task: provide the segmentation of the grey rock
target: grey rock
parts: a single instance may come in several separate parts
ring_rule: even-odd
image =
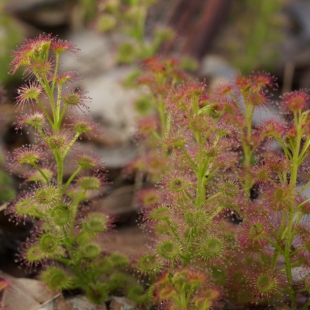
[[[0,276],[4,278],[9,284],[8,288],[4,290],[1,305],[10,309],[19,310],[35,310],[40,309],[42,303],[53,299],[56,294],[48,289],[42,282],[33,279],[19,278],[15,278],[4,273],[0,272]],[[44,310],[48,310],[53,308],[44,308]]]
[[[12,0],[7,2],[5,8],[6,12],[11,13],[19,19],[31,25],[36,26],[40,25],[50,27],[56,27],[64,25],[71,21],[71,13],[72,1],[68,0]]]
[[[220,79],[218,78],[228,79],[232,77],[237,71],[237,70],[230,65],[226,60],[221,57],[216,55],[208,54],[203,58],[199,72],[199,76],[202,77],[209,77],[212,79]]]
[[[112,297],[111,300],[110,309],[113,310],[136,310],[135,305],[126,298],[122,297]]]
[[[95,305],[88,300],[85,296],[79,295],[74,297],[73,297],[66,300],[66,303],[69,304],[72,308],[72,310],[107,310],[106,306],[104,304],[100,305]]]
[[[124,143],[134,135],[135,129],[136,117],[132,105],[139,95],[138,91],[131,89],[125,89],[122,85],[122,81],[135,69],[127,66],[123,67],[116,66],[115,49],[116,48],[111,40],[104,36],[85,30],[71,35],[68,39],[76,44],[81,50],[77,56],[67,53],[62,61],[65,70],[70,70],[77,71],[83,79],[82,83],[79,85],[83,90],[87,91],[92,99],[90,106],[90,113],[91,117],[101,123],[103,126],[115,140],[116,143]]]
[[[6,8],[8,9],[15,12],[29,10],[31,10],[39,8],[43,6],[52,5],[56,5],[62,2],[65,2],[62,0],[11,0],[7,3]]]

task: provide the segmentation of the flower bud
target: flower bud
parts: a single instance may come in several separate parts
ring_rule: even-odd
[[[282,104],[290,110],[290,111],[295,112],[304,110],[308,105],[309,103],[309,96],[305,91],[301,90],[297,91],[294,91],[289,93],[285,93],[282,98],[283,100]]]
[[[33,53],[32,58],[38,60],[47,60],[48,58],[49,51],[51,43],[50,39],[49,41],[42,42],[37,48],[33,50]]]
[[[38,172],[37,170],[32,173],[28,175],[27,180],[27,181],[32,182],[38,182],[42,184],[46,184],[47,181],[46,180],[39,171]],[[54,174],[53,171],[47,168],[41,168],[41,170],[45,176],[46,176],[49,181],[51,180]]]

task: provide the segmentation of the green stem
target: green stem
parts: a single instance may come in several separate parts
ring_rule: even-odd
[[[53,93],[55,88],[55,84],[58,71],[59,65],[59,60],[60,54],[58,53],[56,53],[55,63],[55,67],[52,83],[51,92]]]
[[[202,173],[198,173],[197,190],[196,202],[196,206],[199,208],[201,208],[205,199],[206,194],[205,183],[205,175],[201,176]],[[206,172],[206,171],[207,170],[203,171]]]
[[[212,221],[223,209],[223,207],[219,207],[214,211],[216,212],[214,212],[209,216],[208,217],[207,223],[213,222]]]
[[[153,131],[152,134],[155,139],[159,141],[161,140],[161,136],[155,131]]]
[[[52,127],[53,127],[53,122],[44,106],[39,98],[35,101],[37,101],[37,103],[42,111]]]
[[[222,194],[219,192],[215,194],[207,199],[206,199],[205,203],[207,203],[216,198],[220,196]]]
[[[70,204],[71,208],[72,216],[71,214],[70,229],[70,236],[73,238],[74,231],[76,218],[77,215],[78,205],[81,200],[84,196],[86,192],[86,190],[83,190],[85,191],[79,193],[73,202]]]
[[[303,205],[307,204],[310,200],[310,198],[309,198],[305,200],[297,206],[297,209],[300,209]],[[300,195],[301,191],[299,191],[297,195]],[[310,181],[308,182],[309,184],[310,182]]]
[[[252,120],[254,111],[254,107],[253,107],[249,104],[245,103],[246,110],[245,114],[246,124],[246,141],[242,141],[242,145],[244,153],[244,158],[245,178],[244,187],[246,196],[250,199],[250,190],[252,185],[252,181],[249,173],[251,166],[251,159],[253,151],[250,145],[249,144],[251,140],[252,136]]]
[[[165,108],[163,103],[159,103],[158,107],[157,108],[160,118],[161,128],[161,136],[164,137],[165,137],[166,129],[166,116],[164,110]]]
[[[166,123],[166,137],[169,137],[170,133],[171,125],[171,121],[172,117],[171,113],[167,112]]]
[[[280,145],[282,148],[284,152],[286,157],[290,160],[292,160],[292,156],[289,150],[286,145],[282,140],[278,139],[275,140],[280,144]]]
[[[291,306],[295,309],[295,300],[293,284],[292,270],[290,252],[291,244],[292,240],[291,235],[288,239],[288,243],[287,241],[285,248],[284,257],[285,271],[287,276],[289,287],[289,291],[288,291],[291,302]],[[288,227],[288,234],[290,234],[292,229],[292,224],[290,220]]]
[[[65,115],[68,105],[66,104],[64,105],[59,117],[59,124],[61,124],[64,116],[65,116]]]
[[[285,268],[289,286],[289,294],[292,306],[294,308],[296,307],[295,294],[293,284],[292,270],[291,261],[291,254],[290,252],[293,239],[294,236],[293,229],[295,215],[295,211],[293,206],[289,209],[288,219],[288,223],[286,227],[285,233],[287,237],[283,239],[286,240],[284,256]],[[295,192],[297,181],[297,176],[299,164],[299,157],[302,135],[302,130],[300,120],[300,113],[294,112],[294,120],[296,131],[296,137],[293,150],[293,154],[292,163],[290,183],[291,190]]]
[[[265,238],[278,252],[282,255],[284,255],[284,252],[282,248],[275,242],[271,239],[267,237]]]
[[[50,87],[50,85],[45,74],[43,76],[43,81],[42,81],[44,85],[44,88],[51,104],[52,108],[56,108],[53,96],[53,93]]]
[[[179,242],[181,246],[183,246],[183,242],[178,233],[177,232],[176,228],[173,225],[169,219],[166,220],[166,221],[171,231],[175,237],[178,242]]]
[[[210,160],[209,156],[206,160],[204,152],[204,146],[200,143],[201,141],[201,133],[197,131],[197,141],[200,152],[199,151],[198,168],[196,171],[197,182],[196,205],[199,208],[201,208],[205,201],[206,197],[206,183],[208,179],[207,177],[206,179],[206,173],[209,167]],[[215,147],[216,143],[213,146]]]
[[[57,179],[58,189],[60,190],[62,189],[63,181],[63,160],[60,155],[59,152],[55,152],[55,157],[57,164]]]
[[[43,128],[38,128],[38,132],[43,140],[46,138],[45,134],[42,129]]]
[[[33,165],[42,176],[45,180],[48,184],[49,183],[49,179],[47,177],[38,165],[34,164]]]
[[[80,135],[80,133],[76,133],[72,140],[69,143],[63,152],[61,159],[62,158],[63,161],[67,155],[69,151]]]
[[[300,152],[299,159],[299,163],[298,163],[299,165],[304,161],[305,157],[305,155],[310,145],[310,140],[308,137],[304,144],[302,151]]]
[[[186,150],[184,146],[182,146],[181,149],[183,153],[186,157],[193,170],[196,174],[198,173],[197,168],[197,166],[190,156]]]
[[[55,105],[54,101],[53,96],[51,93],[48,82],[45,83],[44,79],[42,80],[40,76],[37,74],[35,74],[36,77],[40,84],[43,88],[46,94],[47,95],[50,102],[51,107],[54,120],[55,122]],[[55,128],[53,126],[51,127]],[[51,123],[53,124],[53,122]]]
[[[280,253],[283,257],[284,256],[284,252],[282,248],[275,242],[270,239],[271,238],[266,238],[271,245],[275,248],[273,255],[272,262],[272,266],[275,267],[277,262],[277,259]],[[282,215],[281,224],[280,223],[279,233],[277,237],[277,240],[282,240],[283,238],[284,232],[286,227],[285,222],[286,224],[286,214],[284,215]]]
[[[56,132],[58,132],[60,128],[61,124],[60,116],[61,114],[61,99],[62,87],[60,84],[58,87],[57,99],[56,106],[55,118],[56,116],[55,122]]]
[[[62,263],[68,267],[70,266],[70,260],[63,257],[57,257],[56,260]]]
[[[184,193],[186,198],[187,197],[188,198],[190,202],[194,205],[195,204],[195,200],[185,189]]]
[[[71,176],[66,183],[63,188],[63,193],[65,193],[67,189],[73,180],[79,172],[83,170],[84,169],[79,166]]]

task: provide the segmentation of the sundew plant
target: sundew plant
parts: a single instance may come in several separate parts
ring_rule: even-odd
[[[37,138],[36,144],[22,146],[11,154],[11,170],[22,171],[26,181],[23,190],[11,206],[8,211],[17,222],[23,221],[27,218],[35,219],[35,227],[31,238],[23,245],[20,260],[29,267],[44,266],[40,277],[53,290],[82,289],[91,301],[99,304],[105,301],[112,292],[128,293],[130,298],[138,297],[137,303],[143,302],[143,290],[125,271],[129,263],[127,258],[117,253],[104,255],[97,235],[106,231],[111,222],[108,216],[97,210],[93,210],[89,207],[83,206],[83,201],[88,200],[91,192],[100,191],[106,182],[106,173],[100,158],[93,154],[83,152],[76,147],[76,141],[91,132],[98,133],[96,125],[87,117],[85,112],[89,99],[82,90],[74,88],[73,82],[79,78],[76,72],[59,72],[60,55],[67,51],[75,53],[79,50],[71,43],[48,35],[41,35],[34,39],[29,39],[13,53],[14,58],[11,64],[11,73],[14,74],[19,68],[23,68],[27,83],[18,89],[16,100],[17,110],[23,112],[17,122],[16,128],[30,127],[35,131]],[[75,167],[73,174],[64,180],[64,166],[69,164]],[[67,112],[70,116],[67,125],[63,125]],[[70,162],[66,159],[71,152]]]
[[[153,165],[153,169],[146,169],[157,186],[156,190],[148,189],[139,194],[144,205],[144,227],[148,230],[153,227],[149,254],[142,255],[136,267],[154,281],[154,297],[169,309],[208,309],[224,299],[231,307],[244,305],[248,307],[255,305],[277,309],[307,309],[309,289],[309,198],[304,195],[309,183],[309,94],[304,90],[287,93],[275,103],[270,100],[270,91],[277,87],[271,75],[258,73],[248,77],[239,75],[211,90],[201,83],[189,81],[176,86],[170,83],[174,79],[165,79],[166,72],[171,70],[171,63],[176,69],[178,63],[154,58],[148,62],[157,65],[148,67],[141,82],[148,85],[154,96],[159,117],[157,122],[146,119],[140,127],[140,139],[149,145],[151,140],[156,147],[152,150],[153,161],[146,157],[132,165],[139,169]],[[272,119],[253,126],[253,116],[256,109],[267,109],[275,105],[283,122]],[[158,88],[164,91],[158,99]]]
[[[287,93],[274,103],[270,98],[270,92],[277,87],[271,75],[259,73],[246,77],[239,75],[213,89],[208,89],[204,84],[190,80],[180,71],[178,60],[153,58],[144,60],[144,75],[139,77],[138,83],[146,85],[150,91],[150,101],[157,113],[158,118],[148,117],[139,123],[140,141],[146,145],[144,156],[131,165],[132,169],[144,170],[157,188],[140,191],[139,198],[144,205],[143,227],[151,232],[150,253],[142,255],[136,265],[146,283],[151,283],[147,294],[126,271],[129,265],[128,259],[117,253],[104,255],[98,237],[108,229],[110,221],[107,215],[83,205],[93,191],[99,192],[107,180],[102,160],[93,154],[78,150],[76,140],[98,129],[86,115],[89,99],[83,91],[74,87],[73,83],[79,76],[74,72],[59,72],[60,55],[67,51],[76,53],[77,49],[72,43],[47,35],[41,35],[37,38],[28,40],[14,52],[11,74],[23,67],[27,83],[18,89],[16,100],[17,109],[23,113],[17,121],[17,130],[27,126],[35,131],[37,139],[35,144],[22,146],[11,154],[11,169],[22,173],[26,180],[23,190],[7,210],[17,222],[30,218],[35,219],[35,228],[30,239],[23,246],[20,260],[31,267],[42,266],[41,278],[53,290],[82,289],[90,300],[99,304],[105,301],[111,293],[125,294],[139,304],[148,302],[151,296],[165,309],[208,309],[218,306],[221,300],[231,307],[259,307],[277,309],[307,309],[310,304],[308,298],[310,291],[310,229],[308,217],[310,213],[310,200],[305,193],[309,184],[310,123],[309,110],[310,98],[308,92],[304,90]],[[256,109],[267,109],[274,105],[278,108],[281,121],[273,119],[253,125],[253,116]],[[64,178],[64,168],[70,156],[75,169],[71,176]],[[63,123],[69,112],[69,122]]]

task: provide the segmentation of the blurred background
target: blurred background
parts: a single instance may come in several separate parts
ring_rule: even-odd
[[[5,159],[9,150],[34,141],[34,135],[30,132],[16,133],[14,123],[16,116],[14,101],[16,90],[24,81],[21,72],[12,76],[8,74],[12,51],[27,38],[32,38],[43,32],[52,34],[74,42],[81,50],[78,55],[68,54],[62,58],[63,70],[77,70],[84,80],[75,86],[85,89],[92,98],[90,113],[93,118],[102,128],[105,134],[101,137],[95,137],[90,141],[80,142],[82,147],[93,150],[103,157],[112,185],[99,197],[93,197],[93,202],[114,216],[119,233],[112,237],[108,250],[117,250],[130,255],[145,246],[145,237],[136,225],[139,208],[135,193],[141,188],[141,176],[131,175],[124,177],[123,170],[140,152],[135,138],[137,117],[136,107],[146,104],[142,91],[128,86],[129,77],[135,76],[143,59],[156,55],[180,58],[184,67],[193,78],[205,81],[209,87],[238,73],[250,74],[254,71],[266,71],[277,77],[279,88],[277,95],[290,90],[310,87],[310,0],[168,0],[0,0],[0,76],[1,92],[5,94],[0,107],[0,269],[17,276],[21,275],[12,262],[19,244],[27,237],[31,223],[17,226],[9,222],[3,211],[19,190],[21,182],[17,175],[9,175],[5,168]]]

